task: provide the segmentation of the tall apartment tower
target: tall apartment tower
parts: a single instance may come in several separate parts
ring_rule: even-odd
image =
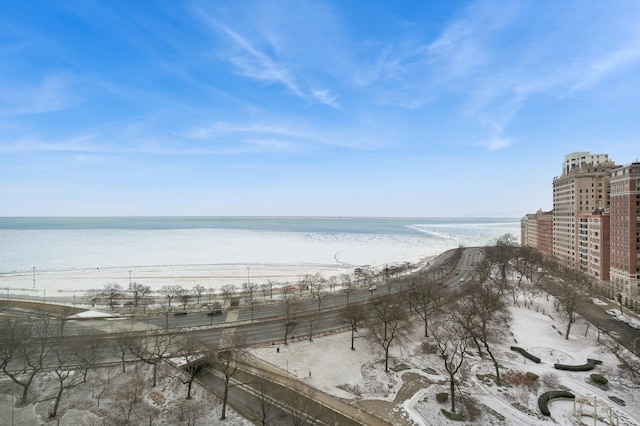
[[[611,255],[610,276],[611,284],[625,305],[631,306],[636,310],[640,309],[640,293],[639,289],[640,283],[640,163],[636,162],[629,165],[616,168],[611,172],[610,185],[610,247]]]
[[[609,208],[608,189],[609,173],[615,164],[610,161],[607,154],[599,154],[593,155],[587,152],[577,152],[566,155],[563,164],[562,175],[553,179],[553,254],[560,260],[575,267],[581,267],[579,244],[580,232],[578,214],[590,214],[597,211],[606,212]]]
[[[535,248],[543,253],[549,255],[553,254],[552,214],[551,210],[546,212],[540,210],[534,214],[526,214],[521,220],[521,245]]]

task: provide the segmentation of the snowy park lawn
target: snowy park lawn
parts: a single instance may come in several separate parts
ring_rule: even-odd
[[[596,425],[604,425],[605,407],[609,407],[618,419],[620,425],[640,425],[640,386],[619,374],[617,358],[597,343],[598,331],[581,321],[573,326],[569,340],[564,339],[565,325],[553,307],[553,299],[540,298],[531,309],[515,306],[509,308],[513,316],[510,327],[511,336],[500,345],[497,351],[503,377],[509,372],[530,372],[539,376],[532,388],[520,385],[497,386],[493,379],[495,372],[488,358],[481,359],[474,350],[460,379],[459,390],[455,396],[473,399],[481,417],[466,423],[498,425],[543,425],[550,424],[571,425],[578,424],[572,401],[562,400],[549,403],[551,417],[543,416],[538,407],[538,396],[547,391],[567,389],[578,397],[591,397],[603,404],[597,409],[601,419]],[[448,392],[448,379],[440,359],[434,354],[425,354],[421,345],[425,340],[418,320],[409,339],[401,346],[392,347],[392,359],[390,363],[398,372],[385,373],[383,356],[379,349],[363,338],[356,339],[355,351],[350,350],[350,333],[342,333],[309,341],[308,336],[297,336],[296,342],[278,348],[273,346],[252,349],[253,354],[299,378],[320,391],[333,395],[384,418],[395,425],[439,425],[462,424],[445,418],[440,409],[450,410],[450,401],[441,404],[436,401],[435,393]],[[602,364],[590,371],[572,372],[554,369],[553,363],[576,365],[587,363],[587,358],[602,360]],[[510,346],[519,346],[542,360],[537,364],[510,350]],[[594,372],[609,379],[605,391],[591,383],[590,376]],[[624,401],[624,407],[610,400],[610,396]],[[594,424],[592,417],[583,417],[584,424]],[[584,406],[583,413],[593,413],[593,408]]]

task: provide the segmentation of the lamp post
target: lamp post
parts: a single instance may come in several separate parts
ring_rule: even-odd
[[[128,270],[129,276],[129,291],[131,291],[132,287],[132,281],[131,277],[132,271],[131,269]]]
[[[35,270],[35,266],[32,267],[33,273],[33,287],[35,290],[36,285]]]

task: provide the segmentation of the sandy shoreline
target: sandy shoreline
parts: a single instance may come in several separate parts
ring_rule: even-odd
[[[248,281],[259,286],[272,281],[279,285],[288,285],[297,283],[306,276],[318,274],[326,279],[343,274],[351,274],[354,270],[353,265],[337,263],[333,264],[253,264],[177,265],[134,267],[119,267],[61,271],[49,271],[30,273],[18,273],[0,274],[0,299],[10,298],[56,302],[68,301],[70,297],[80,298],[93,290],[102,290],[107,283],[117,283],[127,290],[130,282],[148,285],[154,292],[167,285],[178,285],[189,290],[197,285],[201,285],[209,292],[219,292],[223,285],[232,284],[239,288]],[[420,261],[424,262],[436,256],[428,256]]]

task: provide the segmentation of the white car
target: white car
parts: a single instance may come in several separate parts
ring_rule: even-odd
[[[616,317],[622,313],[617,309],[609,309],[605,311],[607,312],[606,313],[612,316]]]

